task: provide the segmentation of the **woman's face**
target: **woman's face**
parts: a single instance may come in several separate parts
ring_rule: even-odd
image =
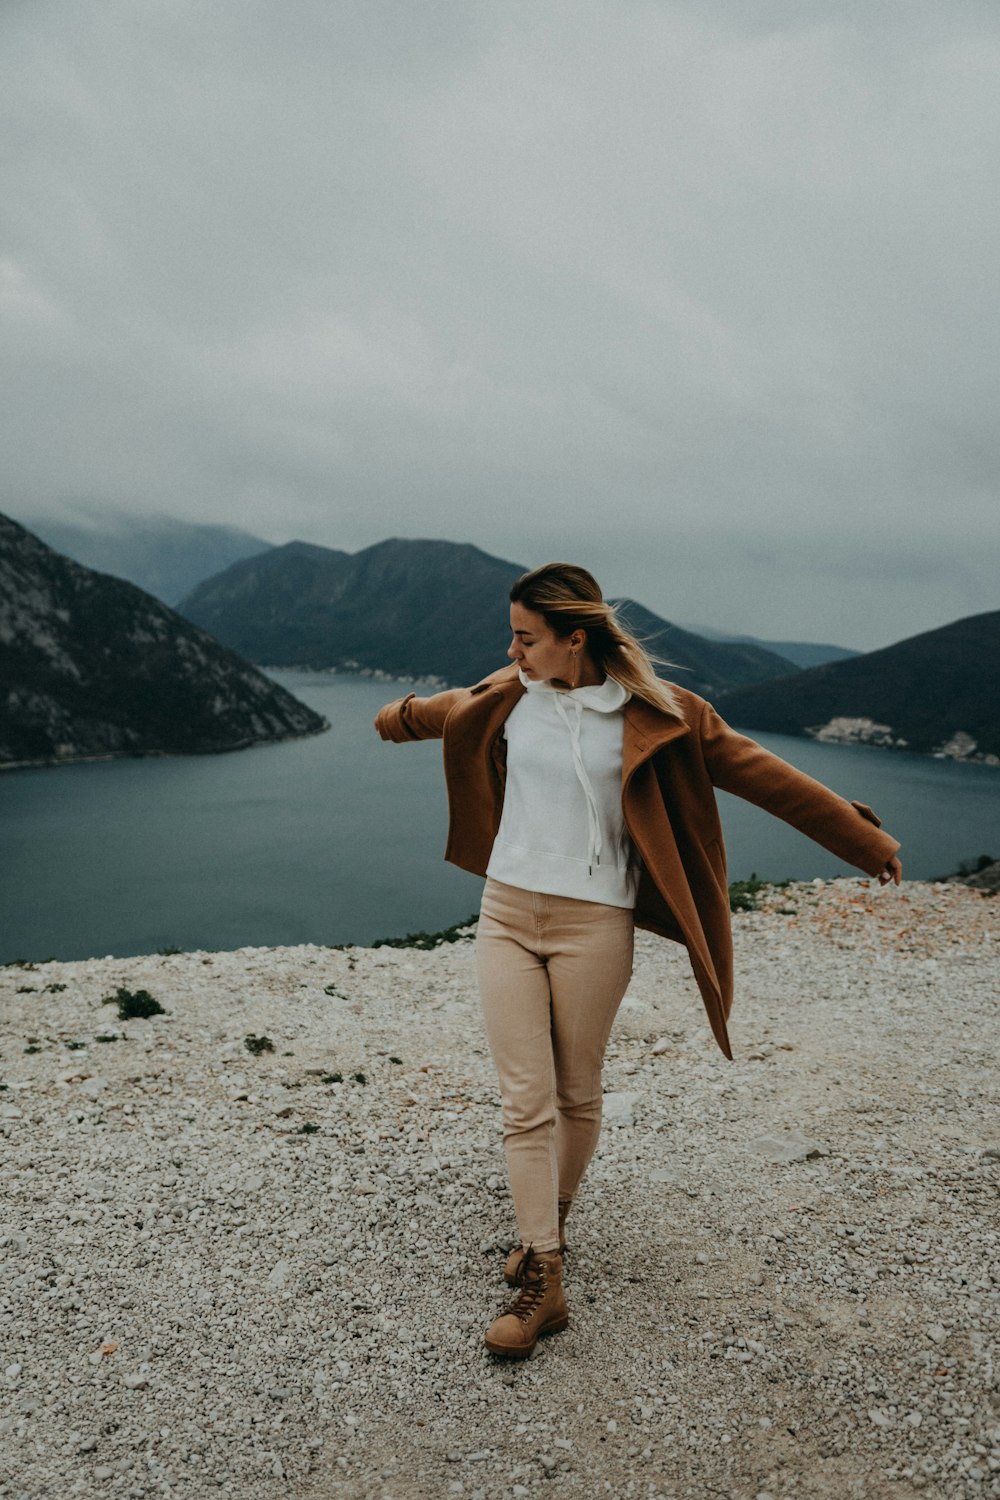
[[[575,635],[565,639],[557,637],[542,615],[516,602],[510,605],[510,622],[512,641],[507,653],[531,681],[543,681],[558,680],[568,682],[573,674],[572,648],[577,643]]]

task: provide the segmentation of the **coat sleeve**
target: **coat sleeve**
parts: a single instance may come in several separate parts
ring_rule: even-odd
[[[413,692],[386,705],[379,711],[374,721],[375,727],[382,739],[397,742],[438,738],[442,737],[446,718],[451,709],[468,695],[468,689],[461,688],[447,690],[426,698],[418,698]]]
[[[731,729],[708,702],[701,715],[701,741],[706,766],[714,786],[756,804],[786,822],[840,858],[875,877],[900,846],[898,841],[880,830],[880,819],[864,804],[848,801],[748,738]]]

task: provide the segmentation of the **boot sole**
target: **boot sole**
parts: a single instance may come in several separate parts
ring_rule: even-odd
[[[513,1348],[491,1342],[488,1337],[484,1338],[486,1348],[493,1354],[512,1358],[524,1358],[530,1355],[536,1346],[538,1338],[564,1330],[569,1324],[569,1315],[567,1314],[542,1326],[539,1330],[534,1341],[526,1346]]]

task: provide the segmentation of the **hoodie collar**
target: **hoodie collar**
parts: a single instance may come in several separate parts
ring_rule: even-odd
[[[629,700],[632,694],[623,685],[611,676],[607,676],[602,684],[585,686],[570,690],[556,689],[548,681],[536,682],[528,678],[518,669],[517,677],[528,693],[552,696],[604,714],[619,711]]]

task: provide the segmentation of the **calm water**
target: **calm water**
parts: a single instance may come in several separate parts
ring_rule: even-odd
[[[482,882],[442,861],[447,819],[439,742],[394,745],[380,742],[371,725],[376,709],[404,689],[350,677],[274,672],[273,676],[331,721],[331,731],[318,737],[228,755],[120,761],[0,774],[0,960],[131,955],[171,947],[209,950],[261,945],[357,942],[450,925],[476,911]],[[840,793],[871,804],[901,843],[906,875],[930,879],[981,853],[1000,855],[1000,771],[869,749],[822,746],[798,739],[761,735],[760,742]],[[719,795],[733,879],[831,876],[852,871],[787,826],[734,797]]]

